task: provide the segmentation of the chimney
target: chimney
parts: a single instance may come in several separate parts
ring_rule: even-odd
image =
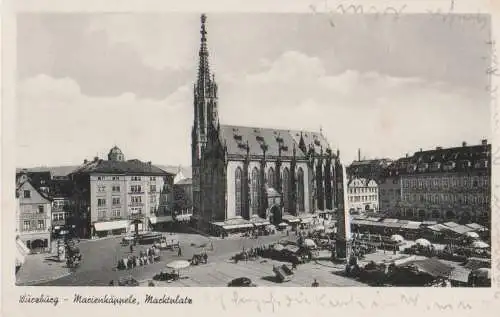
[[[462,147],[466,147],[467,145],[467,144],[464,140],[462,143]]]
[[[361,161],[361,151],[359,147],[358,150],[358,161]]]
[[[423,151],[421,147],[419,151],[422,152]]]
[[[485,146],[488,144],[487,141],[487,139],[483,139],[481,142],[482,145]]]

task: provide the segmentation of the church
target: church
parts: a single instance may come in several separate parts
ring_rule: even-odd
[[[209,54],[207,46],[206,15],[201,15],[201,38],[197,79],[194,85],[194,120],[192,130],[193,218],[194,225],[201,230],[212,231],[252,228],[259,225],[304,222],[322,213],[333,212],[334,208],[343,207],[344,201],[344,173],[339,158],[339,151],[333,152],[323,134],[316,132],[227,125],[220,124],[218,109],[218,86],[209,66]]]

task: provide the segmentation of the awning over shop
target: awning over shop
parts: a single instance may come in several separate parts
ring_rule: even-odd
[[[449,230],[450,228],[447,227],[440,224],[435,224],[437,225],[428,226],[427,228],[432,231],[435,232],[441,232]]]
[[[252,217],[250,220],[251,223],[256,226],[261,226],[270,225],[270,222],[268,220],[258,217]]]
[[[413,230],[417,230],[421,228],[420,227],[422,223],[420,222],[411,222],[411,221],[409,222],[405,224],[404,224],[402,228],[407,229]]]
[[[130,223],[128,220],[118,220],[118,221],[98,222],[94,223],[94,227],[96,231],[107,231],[111,230],[124,229],[128,227]]]
[[[175,220],[178,221],[188,221],[190,220],[192,215],[190,214],[182,214],[175,216]]]
[[[283,215],[282,219],[287,222],[292,223],[300,222],[300,219],[299,218],[289,214],[284,214],[286,215]]]
[[[240,217],[237,218],[229,219],[223,222],[214,222],[212,223],[213,225],[221,227],[226,230],[238,229],[249,228],[253,228],[254,224],[247,220]]]
[[[454,222],[447,222],[442,224],[445,226],[451,228],[459,226],[460,225]]]
[[[458,234],[466,234],[464,233],[472,231],[474,230],[470,228],[462,225],[457,225],[457,226],[450,228],[448,228],[448,230]]]
[[[149,217],[151,224],[155,224],[162,223],[171,222],[173,221],[173,217],[171,216],[152,216],[154,217]]]

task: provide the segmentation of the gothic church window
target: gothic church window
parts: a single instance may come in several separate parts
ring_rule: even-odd
[[[251,192],[252,190],[251,199],[251,203],[252,215],[257,214],[258,214],[259,210],[258,211],[259,205],[260,181],[258,167],[254,167],[252,171],[251,178]]]
[[[302,169],[303,168],[299,168],[297,175],[297,197],[298,207],[299,211],[303,212],[305,210],[304,201],[304,173]]]
[[[239,166],[236,170],[235,175],[235,215],[237,216],[241,216],[242,214],[242,171],[240,167]]]
[[[289,172],[288,168],[284,168],[283,173],[282,179],[283,189],[283,193],[284,211],[287,212],[288,212],[289,208],[289,193],[290,179]]]
[[[273,188],[275,187],[275,183],[274,181],[275,177],[274,173],[274,169],[271,167],[268,172],[267,179],[267,184],[268,186]]]

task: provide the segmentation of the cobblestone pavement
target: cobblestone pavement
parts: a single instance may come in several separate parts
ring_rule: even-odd
[[[61,278],[69,275],[70,273],[69,269],[65,267],[65,263],[55,261],[55,256],[48,254],[35,254],[26,256],[25,262],[16,275],[16,285],[22,285],[24,286],[37,284]]]
[[[170,251],[166,250],[161,252],[161,261],[129,270],[119,271],[116,268],[118,260],[123,258],[130,253],[129,247],[120,245],[121,237],[81,241],[79,247],[83,256],[83,260],[80,266],[69,275],[58,279],[54,278],[50,281],[44,281],[36,284],[42,286],[108,286],[111,280],[116,280],[125,276],[131,276],[138,280],[150,279],[150,278],[164,269],[167,263],[174,260],[190,260],[194,254],[199,253],[203,250],[207,251],[209,258],[209,262],[214,262],[225,261],[243,248],[249,248],[269,243],[275,242],[283,238],[283,235],[265,236],[258,239],[241,238],[237,239],[218,239],[212,240],[199,234],[177,233],[182,251],[182,257],[177,256],[177,251]],[[133,254],[139,254],[139,251],[151,246],[137,246],[134,250]],[[210,250],[213,243],[214,251]],[[35,275],[39,274],[31,272]]]
[[[339,270],[330,267],[315,263],[310,263],[299,265],[291,281],[279,283],[274,280],[273,265],[280,264],[284,264],[274,261],[260,259],[255,261],[241,262],[235,263],[226,261],[222,262],[210,263],[189,268],[181,272],[181,279],[174,282],[163,282],[154,281],[156,287],[224,287],[233,279],[241,277],[246,277],[252,280],[252,282],[258,286],[269,287],[277,286],[282,287],[310,287],[315,278],[321,287],[338,287],[367,286],[367,285],[345,277],[333,273]],[[143,281],[142,285],[147,287],[148,281]]]

